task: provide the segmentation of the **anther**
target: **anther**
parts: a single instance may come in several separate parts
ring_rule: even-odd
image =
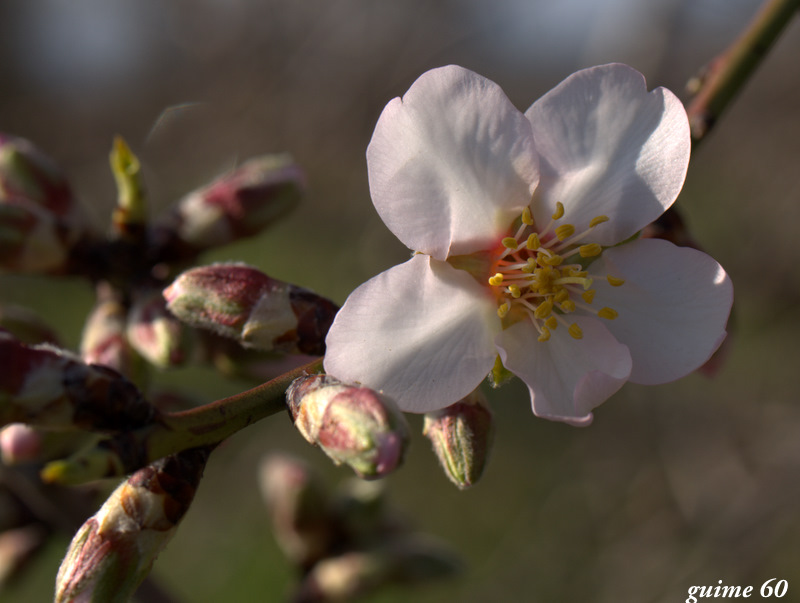
[[[558,321],[555,316],[551,315],[545,321],[545,323],[546,327],[550,329],[551,331],[556,329],[558,325]]]
[[[609,307],[605,307],[600,309],[596,314],[600,317],[609,320],[613,320],[618,317],[618,312]]]
[[[586,302],[586,303],[591,304],[594,298],[596,292],[597,291],[593,289],[589,289],[585,291],[581,294],[582,299]]]
[[[550,331],[547,327],[543,327],[541,333],[538,338],[539,343],[540,342],[544,342],[549,340],[551,335]]]
[[[583,245],[579,247],[579,252],[581,257],[585,258],[597,256],[602,253],[602,247],[596,243],[591,244]]]
[[[532,233],[528,238],[526,244],[526,248],[530,250],[538,250],[541,245],[539,237],[537,233]]]
[[[517,285],[513,284],[511,285],[510,285],[508,289],[511,294],[513,298],[517,299],[521,296],[521,292],[519,287]]]
[[[499,306],[497,312],[498,317],[502,319],[503,318],[507,315],[510,309],[510,304],[507,302],[505,302]]]
[[[555,229],[555,233],[557,237],[561,242],[573,235],[575,231],[575,227],[570,224],[562,224]]]
[[[502,284],[503,282],[503,274],[498,272],[493,276],[488,279],[489,284],[493,286],[498,286]]]
[[[512,237],[506,237],[502,239],[502,245],[507,248],[515,251],[518,247],[518,242],[516,238]]]
[[[592,228],[602,223],[609,221],[609,217],[604,215],[599,215],[592,219],[589,224],[589,227]]]
[[[531,211],[529,206],[526,206],[523,211],[521,218],[522,222],[527,225],[530,226],[534,224],[534,222]]]
[[[624,279],[619,278],[609,275],[608,274],[607,279],[608,283],[612,286],[617,287],[623,285],[625,281]]]
[[[539,304],[534,313],[535,318],[540,319],[544,319],[548,317],[551,313],[553,306],[552,300],[548,299]]]
[[[574,322],[568,329],[569,334],[575,339],[582,339],[583,335],[581,328]]]
[[[560,304],[560,307],[563,312],[568,313],[574,312],[576,308],[575,302],[570,299],[567,299]]]
[[[557,220],[561,218],[564,214],[565,212],[563,204],[564,203],[558,202],[556,204],[556,209],[552,217],[553,220]]]
[[[545,264],[551,266],[556,266],[560,265],[563,261],[563,257],[554,253],[553,255],[545,257],[544,260]]]

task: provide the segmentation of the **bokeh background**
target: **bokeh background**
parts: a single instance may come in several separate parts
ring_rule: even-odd
[[[307,286],[341,303],[356,285],[408,256],[373,212],[368,193],[364,152],[380,110],[427,69],[455,62],[497,81],[521,110],[576,69],[612,61],[626,62],[644,73],[650,86],[665,85],[685,99],[684,83],[732,40],[758,9],[756,0],[180,0],[4,0],[0,5],[0,130],[32,139],[62,165],[97,226],[105,226],[116,194],[107,161],[113,135],[122,134],[143,162],[154,212],[249,156],[274,151],[290,151],[307,172],[310,191],[299,210],[263,236],[209,254],[203,260],[245,260],[275,277]],[[679,205],[695,238],[728,269],[737,291],[733,332],[725,362],[713,380],[694,374],[674,384],[648,388],[629,385],[596,411],[593,427],[578,429],[533,418],[525,390],[516,382],[490,394],[496,417],[495,447],[483,480],[471,490],[459,493],[442,475],[426,441],[416,435],[404,468],[385,481],[393,504],[421,529],[452,544],[467,564],[463,576],[411,591],[394,588],[368,600],[421,601],[663,602],[684,600],[691,585],[760,585],[770,577],[789,580],[787,600],[800,601],[800,385],[797,380],[800,333],[800,70],[800,23],[796,19],[710,137],[694,154]],[[315,465],[331,484],[348,476],[294,434],[286,416],[275,416],[240,433],[214,454],[192,510],[154,569],[155,579],[180,600],[199,603],[273,601],[288,593],[296,577],[274,544],[255,484],[256,464],[267,453],[285,449]],[[93,296],[85,282],[0,275],[0,302],[30,305],[61,328],[66,345],[76,347]],[[47,601],[66,540],[54,543],[0,601]],[[246,384],[225,381],[206,370],[186,369],[156,377],[208,399],[240,391]]]

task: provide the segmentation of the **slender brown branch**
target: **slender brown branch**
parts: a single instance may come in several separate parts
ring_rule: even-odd
[[[728,48],[708,65],[704,73],[693,79],[689,86],[694,94],[687,107],[691,130],[692,140],[694,147],[709,133],[723,112],[741,89],[768,52],[785,27],[800,7],[800,0],[766,0],[745,30],[740,35]]]

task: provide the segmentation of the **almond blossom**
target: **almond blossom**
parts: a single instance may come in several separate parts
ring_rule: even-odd
[[[370,191],[375,208],[389,229],[413,252],[411,259],[380,274],[358,287],[340,310],[327,337],[326,371],[342,380],[381,390],[407,412],[427,412],[451,405],[475,390],[499,360],[528,385],[535,415],[582,426],[592,422],[592,411],[627,382],[658,384],[681,378],[702,365],[722,342],[733,296],[730,278],[716,261],[702,252],[654,239],[636,239],[636,234],[673,204],[684,182],[690,154],[689,124],[682,103],[664,87],[648,92],[642,75],[626,65],[610,64],[576,72],[521,114],[494,82],[456,65],[423,73],[403,97],[391,100],[380,116],[367,152]]]

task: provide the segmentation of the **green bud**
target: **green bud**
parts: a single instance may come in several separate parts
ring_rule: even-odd
[[[447,477],[460,489],[465,489],[477,482],[483,471],[489,452],[492,436],[492,415],[485,398],[479,390],[475,390],[472,394],[451,406],[425,415],[423,433],[429,439]]]
[[[115,230],[118,234],[126,236],[136,233],[146,220],[146,210],[145,195],[141,172],[140,162],[123,139],[117,135],[114,141],[110,157],[111,168],[115,179],[118,191],[118,201],[112,217],[112,222]]]
[[[408,442],[408,426],[402,414],[393,401],[367,388],[346,385],[326,375],[309,375],[295,380],[286,391],[287,404],[296,428],[311,443],[320,447],[335,464],[348,464],[361,478],[370,479],[383,477],[398,467],[402,462]]]

